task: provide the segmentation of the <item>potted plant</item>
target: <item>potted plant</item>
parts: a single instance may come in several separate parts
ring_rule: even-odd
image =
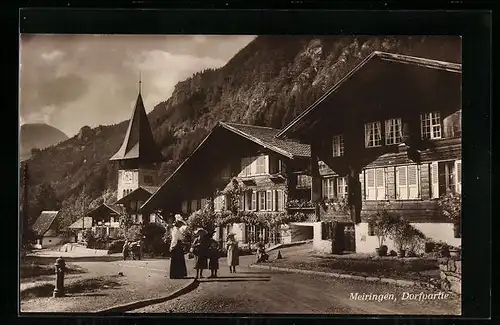
[[[398,252],[398,257],[405,257],[407,254],[407,252],[411,252],[411,255],[416,255],[415,251],[416,251],[417,246],[425,240],[425,236],[422,232],[411,225],[406,219],[402,218],[398,218],[391,228],[389,237],[393,240]]]
[[[393,223],[392,218],[386,210],[383,209],[372,215],[369,219],[369,223],[373,230],[373,234],[377,237],[379,246],[375,249],[378,256],[386,256],[388,249],[384,243],[386,238],[389,234],[391,230]]]

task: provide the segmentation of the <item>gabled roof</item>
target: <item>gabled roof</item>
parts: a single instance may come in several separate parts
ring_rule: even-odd
[[[118,160],[139,159],[145,162],[157,162],[163,160],[163,157],[155,142],[145,109],[141,93],[139,93],[136,102],[122,145],[118,151],[110,159],[111,161]]]
[[[140,186],[120,199],[115,202],[114,204],[122,204],[128,201],[133,200],[146,200],[160,187],[156,186]]]
[[[163,183],[141,207],[141,210],[151,204],[151,203],[165,187],[179,172],[192,157],[200,150],[215,131],[222,128],[247,139],[259,145],[291,159],[296,158],[303,158],[310,157],[310,146],[293,140],[278,139],[276,136],[279,131],[280,130],[267,127],[256,126],[243,124],[219,122],[198,146],[177,168]]]
[[[219,125],[262,146],[289,158],[300,157],[310,157],[310,146],[293,140],[283,140],[276,137],[280,130],[268,127],[249,125],[244,124],[220,122]]]
[[[50,228],[54,222],[59,212],[57,211],[42,211],[40,215],[33,225],[32,228],[35,233],[39,236],[43,236]]]
[[[86,214],[86,216],[88,216],[92,217],[97,216],[102,213],[116,214],[121,215],[122,213],[121,209],[116,206],[105,203],[103,203],[97,207]]]
[[[93,223],[93,218],[91,217],[81,217],[68,227],[68,228],[73,229],[82,229],[83,227],[87,228],[91,228]]]
[[[319,104],[320,104],[334,92],[353,75],[356,73],[368,63],[376,61],[383,62],[391,62],[401,64],[406,64],[418,66],[425,68],[446,71],[453,73],[462,74],[462,66],[461,64],[435,60],[424,58],[384,52],[378,51],[374,51],[362,61],[315,102],[293,120],[277,134],[277,138],[283,138],[289,132],[305,117],[313,112]]]

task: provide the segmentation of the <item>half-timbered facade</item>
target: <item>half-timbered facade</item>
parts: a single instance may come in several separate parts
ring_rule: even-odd
[[[213,202],[213,208],[216,212],[229,209],[229,199],[226,193],[234,186],[238,186],[238,210],[268,215],[275,213],[285,213],[287,209],[287,201],[291,199],[296,200],[310,201],[311,188],[304,179],[308,169],[310,153],[309,146],[295,141],[281,140],[275,137],[279,130],[266,127],[220,122],[194,151],[141,208],[142,211],[160,211],[168,219],[178,212],[186,217]],[[287,232],[279,238],[271,238],[268,229],[237,223],[217,230],[216,236],[222,239],[229,232],[234,232],[240,242],[274,241],[291,241],[302,237],[312,239],[312,227]],[[297,182],[303,182],[302,186],[297,186]]]
[[[367,217],[383,206],[406,217],[428,237],[455,245],[460,244],[452,224],[441,215],[436,200],[448,190],[461,192],[461,64],[380,52],[374,52],[349,73],[344,78],[280,132],[278,138],[294,138],[311,145],[311,166],[320,166],[311,170],[313,201],[318,205],[324,197],[347,196],[352,221],[356,226],[356,251],[372,253],[378,241],[369,228]],[[321,165],[337,175],[328,181],[320,172]],[[317,217],[321,220],[321,209],[317,208]]]

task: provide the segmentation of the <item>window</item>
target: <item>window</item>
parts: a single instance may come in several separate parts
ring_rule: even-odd
[[[239,203],[239,209],[240,211],[244,211],[245,209],[245,195],[243,194],[241,195],[240,195],[238,203]]]
[[[377,121],[378,122],[374,122],[366,123],[365,126],[365,147],[369,148],[370,147],[376,147],[381,146],[381,123]]]
[[[438,198],[442,195],[446,194],[447,191],[453,191],[461,194],[461,177],[462,175],[461,160],[454,160],[456,161],[438,162],[434,162],[430,164],[431,192],[432,198]]]
[[[256,174],[262,174],[266,173],[265,163],[266,161],[266,157],[264,156],[258,156],[256,160]]]
[[[428,113],[421,113],[421,133],[422,139],[437,139],[441,138],[441,123],[440,112],[432,112]]]
[[[306,188],[311,187],[311,178],[309,175],[305,175],[301,174],[303,175],[297,175],[297,186],[300,187]]]
[[[229,165],[227,166],[225,166],[221,171],[220,175],[221,179],[229,179],[231,176],[231,172],[230,172],[231,170]]]
[[[382,168],[377,168],[375,169],[369,169],[365,171],[365,176],[366,182],[365,188],[366,200],[386,200],[385,181],[385,170]]]
[[[154,183],[153,176],[149,175],[144,175],[143,179],[144,181],[144,183],[148,184],[152,184]]]
[[[181,212],[183,213],[187,213],[188,211],[188,202],[186,201],[182,201],[181,206]]]
[[[258,192],[259,200],[259,210],[266,210],[266,192],[261,191],[263,192]]]
[[[272,190],[271,192],[270,190],[266,192],[266,210],[272,210],[273,206],[273,201]]]
[[[402,134],[402,122],[400,118],[395,118],[397,119],[390,119],[385,121],[385,139],[386,145],[388,145],[397,144],[402,142],[403,135]]]
[[[333,137],[332,145],[333,145],[332,149],[333,157],[338,157],[343,156],[344,152],[344,144],[343,135],[338,135]]]
[[[279,211],[283,211],[284,209],[284,191],[282,190],[277,190],[277,210]]]
[[[335,195],[334,191],[334,187],[335,181],[334,183],[334,178],[328,178],[323,180],[323,197],[326,199],[330,199],[334,197]]]
[[[198,200],[192,200],[191,203],[191,212],[197,211],[198,209]]]
[[[252,160],[246,157],[245,162],[244,176],[248,176],[252,175]]]
[[[224,195],[220,195],[216,197],[215,196],[214,203],[214,210],[217,211],[221,211],[223,209],[225,201],[224,199]]]
[[[418,199],[420,196],[419,186],[420,187],[419,181],[420,177],[419,169],[417,165],[410,165],[406,166],[400,166],[396,167],[396,198],[400,200],[411,199]]]
[[[203,209],[207,207],[208,203],[208,202],[207,198],[202,198],[200,201],[201,208]]]
[[[337,196],[340,198],[346,197],[348,192],[347,191],[347,177],[338,177],[337,180]]]
[[[257,192],[252,192],[251,195],[251,201],[250,210],[257,210]]]

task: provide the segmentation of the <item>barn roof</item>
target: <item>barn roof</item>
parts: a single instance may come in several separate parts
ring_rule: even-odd
[[[115,202],[114,204],[122,204],[129,201],[141,200],[144,201],[148,199],[159,187],[157,186],[140,186],[120,199]]]
[[[59,212],[60,211],[42,211],[40,215],[35,222],[32,227],[33,231],[39,236],[43,236],[51,227],[53,224]]]
[[[92,227],[93,219],[92,217],[81,217],[68,227],[68,228],[73,229],[82,229],[83,227],[87,228],[91,228]]]

